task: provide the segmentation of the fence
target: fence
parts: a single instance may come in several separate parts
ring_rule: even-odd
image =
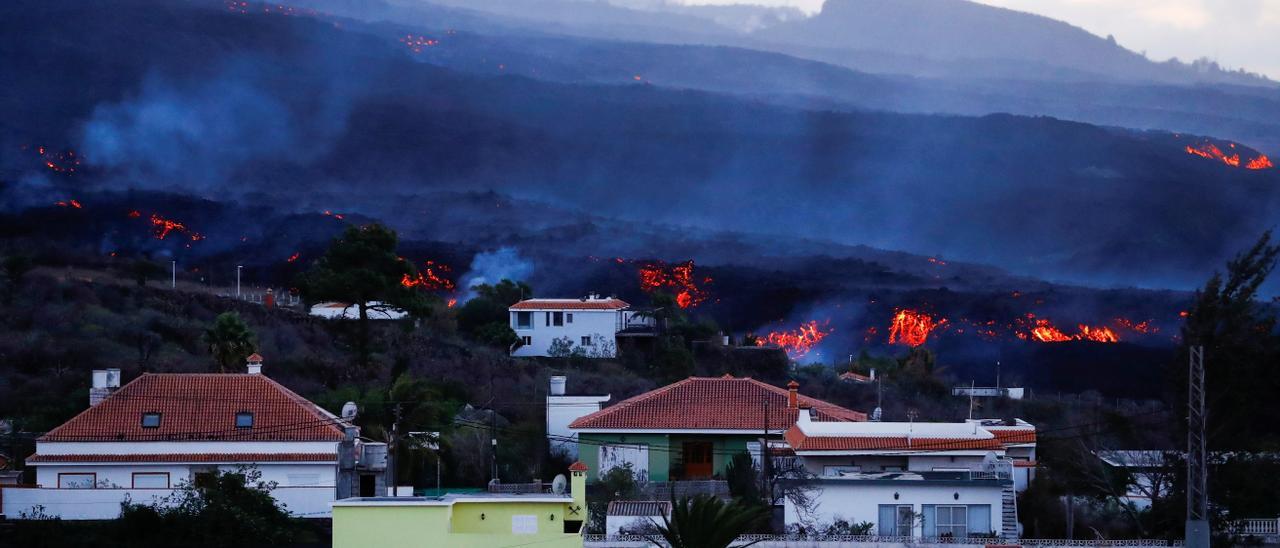
[[[756,543],[751,546],[762,548],[984,548],[988,546],[999,545],[1001,541],[990,539],[895,537],[841,535],[821,536],[781,535],[744,535],[736,539],[736,544]],[[1024,539],[1016,542],[1017,546],[1040,548],[1131,548],[1182,547],[1183,541],[1145,540],[1077,540],[1055,539]],[[584,535],[584,546],[588,548],[633,548],[666,546],[641,535]]]

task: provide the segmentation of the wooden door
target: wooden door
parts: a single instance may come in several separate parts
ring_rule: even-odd
[[[684,474],[686,479],[710,479],[713,474],[713,444],[709,442],[683,442],[682,461],[684,465]]]

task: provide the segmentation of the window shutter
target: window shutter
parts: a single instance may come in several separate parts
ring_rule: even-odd
[[[922,505],[922,536],[926,538],[931,538],[936,537],[936,505]]]
[[[968,517],[967,521],[969,534],[987,534],[992,532],[991,513],[991,505],[970,505],[968,508]]]
[[[880,536],[896,536],[896,513],[897,505],[879,505],[879,514],[878,527]]]

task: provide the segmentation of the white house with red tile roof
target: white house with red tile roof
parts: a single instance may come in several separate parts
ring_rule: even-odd
[[[509,307],[510,325],[520,339],[520,343],[513,347],[511,354],[518,357],[551,356],[553,342],[561,339],[567,350],[591,357],[616,357],[619,337],[652,337],[656,331],[654,318],[632,309],[631,305],[620,299],[592,294],[579,299],[558,299],[540,298],[523,300]]]
[[[578,435],[579,459],[604,474],[612,468],[630,463],[634,471],[652,481],[708,479],[722,474],[734,454],[753,451],[766,430],[773,436],[781,436],[802,414],[823,422],[858,422],[867,420],[866,414],[799,394],[799,385],[793,381],[784,389],[757,380],[726,375],[722,377],[692,377],[628,399],[573,421],[568,428]]]
[[[903,422],[824,423],[803,412],[784,436],[806,474],[793,480],[787,488],[812,493],[811,497],[787,497],[785,515],[787,527],[815,529],[841,519],[851,523],[870,522],[876,525],[875,533],[883,536],[964,537],[997,534],[1003,538],[1017,538],[1015,460],[1034,463],[1035,427],[1023,421],[976,420],[954,423]]]
[[[37,488],[3,490],[3,514],[13,518],[39,504],[46,513],[68,519],[109,519],[119,514],[119,503],[127,496],[136,502],[151,502],[171,493],[173,489],[214,471],[233,471],[245,466],[257,467],[263,481],[276,483],[273,493],[296,516],[325,517],[337,492],[339,451],[354,427],[261,373],[261,357],[255,354],[249,358],[249,374],[145,374],[106,394],[97,386],[90,408],[37,439],[36,452],[25,461],[36,468]]]

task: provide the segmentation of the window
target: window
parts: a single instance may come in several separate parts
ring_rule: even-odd
[[[581,339],[581,345],[584,346],[591,346],[593,345],[593,341],[591,336],[582,336]]]
[[[523,311],[521,312],[516,312],[516,329],[532,329],[533,327],[532,312]]]
[[[881,536],[913,536],[914,514],[912,505],[879,505],[878,534]]]
[[[157,412],[148,412],[142,414],[141,421],[141,427],[146,428],[159,428],[161,421],[161,414]]]
[[[565,323],[569,324],[573,323],[573,313],[566,313],[565,318]]]
[[[132,488],[170,488],[170,478],[168,473],[141,472],[143,473],[132,473]]]
[[[838,476],[846,474],[855,474],[861,472],[861,467],[854,465],[839,465],[833,466],[829,465],[824,467],[823,472],[823,476]]]
[[[235,424],[236,428],[252,428],[254,425],[254,415],[250,412],[238,412],[235,417]]]
[[[531,336],[522,336],[521,339],[523,345],[526,346],[531,346],[532,344],[532,340]]]
[[[548,312],[546,320],[548,326],[564,326],[564,312]]]
[[[942,537],[964,538],[968,536],[968,506],[936,506],[935,536]]]
[[[90,489],[96,487],[96,473],[58,473],[58,488],[75,489]]]

